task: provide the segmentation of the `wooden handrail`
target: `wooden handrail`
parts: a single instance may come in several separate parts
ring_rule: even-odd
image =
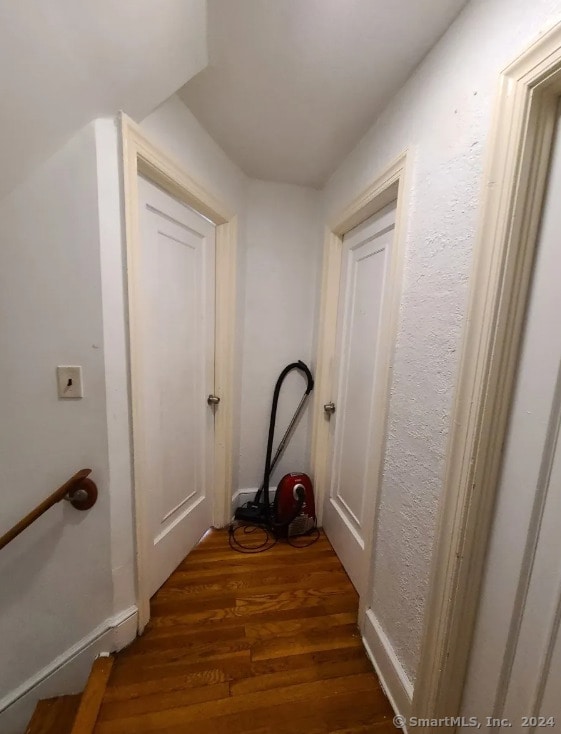
[[[48,497],[0,538],[0,549],[2,549],[49,509],[54,505],[64,499],[71,503],[75,509],[82,510],[90,509],[96,502],[98,493],[95,483],[88,477],[92,469],[82,469],[76,473],[66,482]]]

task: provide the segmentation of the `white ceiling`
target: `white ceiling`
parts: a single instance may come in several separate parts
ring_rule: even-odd
[[[467,0],[208,0],[208,34],[210,65],[186,84],[180,92],[182,99],[224,150],[252,177],[319,187],[369,127],[388,101],[447,28],[465,4]]]
[[[205,66],[207,60],[206,37],[206,0],[4,0],[0,5],[0,195],[6,193],[36,165],[56,150],[81,127],[97,116],[112,115],[122,109],[138,119],[145,116]]]

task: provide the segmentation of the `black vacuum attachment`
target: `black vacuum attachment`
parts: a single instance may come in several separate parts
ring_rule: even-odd
[[[272,526],[274,521],[272,517],[271,506],[269,499],[269,483],[272,472],[286,445],[290,438],[293,429],[299,417],[314,386],[314,380],[311,372],[305,363],[299,360],[286,366],[280,374],[275,386],[271,411],[263,482],[254,499],[243,506],[236,509],[234,517],[239,522],[257,525]],[[279,444],[274,457],[272,458],[272,451],[278,402],[282,385],[286,377],[292,370],[298,370],[304,373],[307,379],[307,385],[303,396],[284,435]]]

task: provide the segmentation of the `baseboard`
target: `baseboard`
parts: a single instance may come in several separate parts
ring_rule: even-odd
[[[232,499],[232,515],[237,508],[249,501],[253,499],[258,489],[247,488],[249,489],[239,489],[233,494]]]
[[[366,613],[363,634],[363,642],[368,655],[376,671],[382,686],[396,714],[406,719],[410,716],[413,693],[413,687],[401,664],[398,659],[390,642],[373,612],[370,608]],[[406,727],[402,728],[407,731]]]
[[[253,500],[258,490],[257,488],[242,488],[244,489],[239,489],[233,494],[232,499],[232,516],[237,508],[249,501]],[[271,498],[276,491],[276,486],[272,486],[269,490]]]
[[[94,659],[100,655],[121,649],[135,639],[137,628],[137,608],[133,606],[107,620],[49,664],[0,700],[0,731],[4,734],[21,734],[29,720],[38,700],[66,694],[80,693],[84,688]]]

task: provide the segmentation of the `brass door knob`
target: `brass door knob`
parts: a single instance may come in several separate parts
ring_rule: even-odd
[[[329,403],[324,404],[324,411],[329,415],[330,415],[334,414],[336,410],[336,406],[333,402],[329,402]]]
[[[210,405],[218,405],[220,402],[220,397],[210,394],[207,399],[207,403]]]

